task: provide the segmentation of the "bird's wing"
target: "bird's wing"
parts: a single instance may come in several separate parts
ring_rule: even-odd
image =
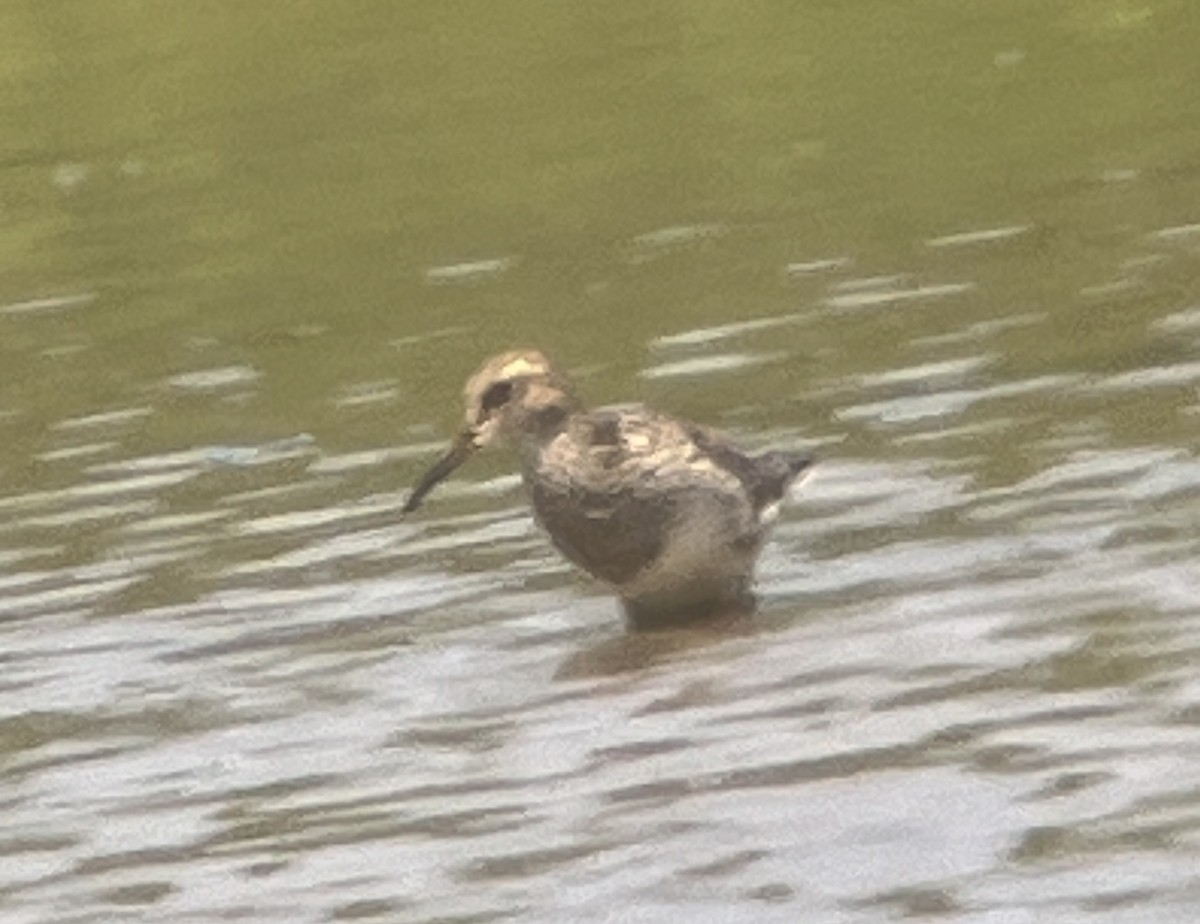
[[[616,585],[624,584],[660,555],[676,521],[679,493],[710,474],[724,480],[728,475],[704,469],[698,475],[694,467],[697,451],[686,428],[677,421],[639,406],[617,406],[597,409],[581,415],[571,423],[572,429],[544,448],[529,483],[537,517],[563,555],[600,578]]]

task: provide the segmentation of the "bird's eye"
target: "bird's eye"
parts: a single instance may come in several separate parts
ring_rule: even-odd
[[[481,398],[481,410],[486,414],[490,414],[504,405],[511,399],[514,384],[510,381],[501,381],[493,384],[486,389]]]

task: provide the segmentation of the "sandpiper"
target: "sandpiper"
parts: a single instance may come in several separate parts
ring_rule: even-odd
[[[418,480],[402,510],[414,512],[429,492],[478,449],[488,445],[505,445],[519,449],[523,479],[531,495],[535,516],[559,551],[576,565],[608,585],[621,600],[630,622],[639,627],[677,623],[753,608],[751,585],[756,560],[785,493],[813,464],[807,455],[782,450],[749,455],[710,429],[635,404],[585,409],[568,381],[540,351],[521,348],[490,358],[467,382],[465,425],[446,453]]]

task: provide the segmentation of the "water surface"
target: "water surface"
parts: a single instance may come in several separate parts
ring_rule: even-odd
[[[116,921],[676,922],[1192,922],[1200,908],[1200,456],[1200,80],[1189,4],[1176,0],[1045,4],[645,5],[624,12],[521,4],[493,8],[167,7],[135,1],[104,6],[16,2],[3,10],[0,171],[5,267],[0,284],[0,910],[5,924]],[[455,429],[461,382],[489,352],[529,342],[548,350],[596,403],[637,399],[731,431],[750,447],[807,446],[823,461],[786,511],[762,562],[760,614],[738,627],[629,635],[610,599],[560,561],[531,522],[519,482],[503,458],[477,458],[415,517],[400,518],[406,488]]]

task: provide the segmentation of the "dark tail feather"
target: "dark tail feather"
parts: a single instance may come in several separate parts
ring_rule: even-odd
[[[812,456],[799,453],[783,453],[787,457],[786,461],[791,473],[792,478],[795,478],[815,464],[815,460]]]
[[[760,509],[781,499],[795,480],[816,462],[812,457],[801,453],[775,450],[766,452],[754,459],[758,472],[752,490],[756,508]]]

